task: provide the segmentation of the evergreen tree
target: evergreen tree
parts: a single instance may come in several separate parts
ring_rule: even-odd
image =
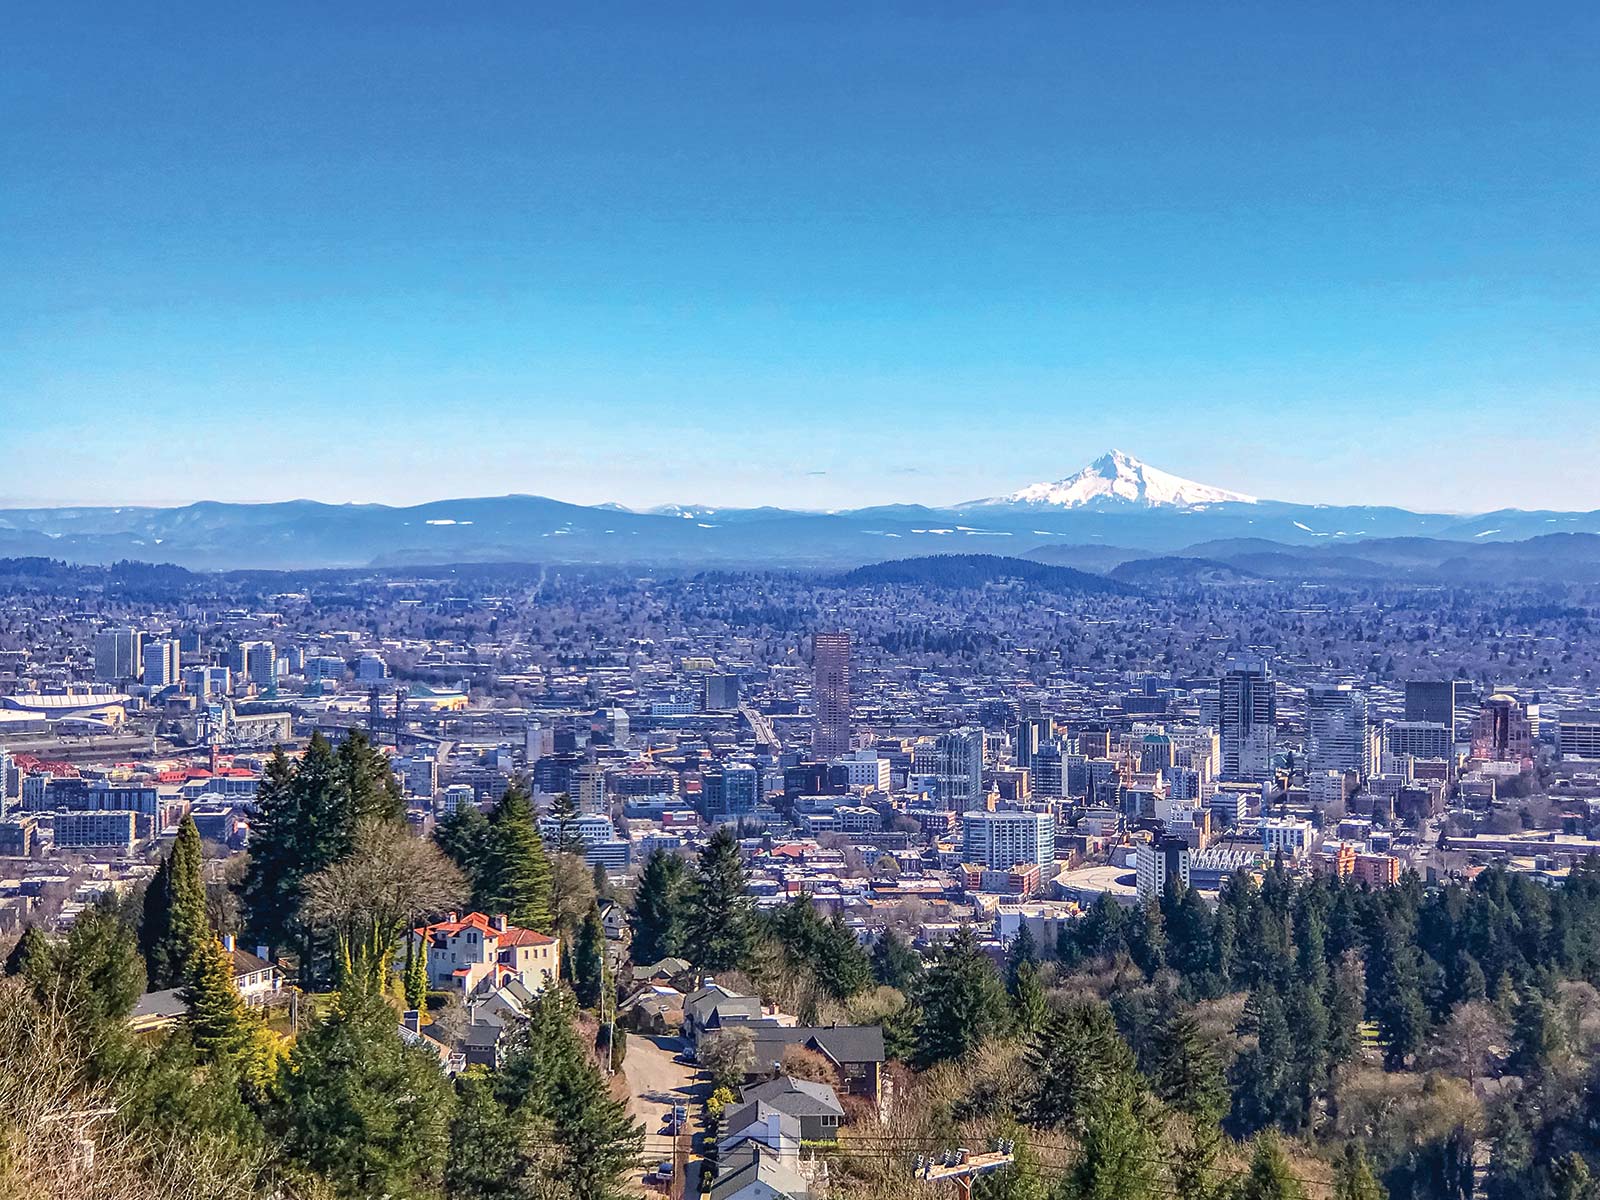
[[[538,1200],[540,1193],[537,1181],[541,1165],[531,1147],[532,1126],[526,1114],[506,1109],[495,1097],[493,1078],[481,1067],[473,1067],[455,1077],[456,1102],[450,1126],[448,1156],[444,1174],[445,1194],[455,1200]]]
[[[1353,1059],[1361,1048],[1360,1026],[1365,1009],[1365,978],[1363,966],[1356,950],[1347,950],[1342,954],[1330,976],[1328,991],[1328,1057],[1330,1065],[1336,1066]]]
[[[891,987],[907,995],[911,994],[921,979],[924,965],[921,955],[903,938],[892,929],[885,929],[874,944],[870,953],[871,965],[874,977],[880,985]]]
[[[632,937],[629,954],[636,965],[647,966],[670,956],[676,956],[682,951],[687,902],[687,871],[685,862],[680,856],[664,849],[657,849],[646,859],[630,914]]]
[[[161,861],[143,892],[138,933],[141,954],[145,961],[149,988],[156,990],[168,989],[181,981],[181,971],[172,938],[172,857],[169,852]]]
[[[167,928],[162,933],[164,957],[173,967],[172,984],[185,982],[197,968],[208,943],[214,940],[207,915],[201,839],[191,813],[186,813],[181,821],[168,864],[168,893],[166,903]]]
[[[1304,1200],[1305,1193],[1293,1174],[1276,1135],[1269,1130],[1257,1138],[1249,1169],[1237,1192],[1238,1200]]]
[[[453,1099],[448,1083],[431,1052],[406,1046],[397,1035],[394,1009],[380,995],[338,996],[326,1018],[298,1038],[282,1078],[276,1115],[283,1132],[283,1148],[290,1158],[323,1175],[339,1195],[353,1199],[387,1195],[397,1200],[438,1196],[446,1164]]]
[[[574,953],[574,987],[579,1004],[588,1009],[600,1008],[603,997],[605,982],[605,958],[606,942],[604,929],[598,906],[592,904],[589,913],[585,918],[578,937]]]
[[[189,1013],[190,1036],[202,1060],[213,1061],[242,1050],[250,1040],[253,1018],[235,984],[231,957],[220,942],[211,936],[194,955],[187,983],[181,994]]]
[[[352,832],[361,821],[397,822],[405,820],[404,793],[381,749],[373,744],[364,730],[350,729],[336,751],[337,790],[344,802],[346,820]]]
[[[1421,1045],[1427,1022],[1427,1011],[1422,999],[1420,972],[1414,930],[1399,914],[1379,914],[1375,917],[1366,958],[1368,1008],[1378,1026],[1380,1040],[1384,1046],[1386,1067],[1400,1070]]]
[[[531,800],[522,781],[514,781],[491,812],[489,848],[475,905],[490,914],[505,913],[515,924],[546,933],[554,931],[551,901],[551,866],[535,822]]]
[[[1025,960],[1016,969],[1015,985],[1012,991],[1013,1008],[1016,1028],[1024,1036],[1030,1036],[1043,1027],[1049,1018],[1049,1003],[1036,966]]]
[[[1101,1097],[1122,1095],[1139,1097],[1135,1058],[1117,1028],[1109,1006],[1097,1001],[1075,1000],[1054,1014],[1029,1042],[1025,1055],[1029,1087],[1020,1107],[1030,1125],[1040,1129],[1063,1130],[1081,1137],[1096,1102]]]
[[[1293,1124],[1297,1119],[1298,1100],[1294,1066],[1295,1047],[1282,1001],[1271,987],[1259,987],[1249,995],[1240,1032],[1254,1035],[1254,1041],[1235,1059],[1233,1079],[1234,1096],[1233,1123],[1238,1130],[1248,1133],[1279,1123]]]
[[[1007,945],[1006,962],[1006,983],[1008,991],[1015,997],[1017,992],[1018,980],[1018,973],[1024,965],[1036,971],[1040,961],[1040,957],[1035,940],[1026,920],[1022,920],[1016,933]]]
[[[1164,1194],[1158,1164],[1156,1139],[1124,1098],[1112,1096],[1098,1100],[1089,1111],[1077,1153],[1056,1194],[1062,1200],[1143,1200]]]
[[[1550,1164],[1547,1171],[1548,1181],[1546,1191],[1551,1200],[1600,1200],[1600,1185],[1596,1184],[1584,1158],[1576,1152],[1572,1152]]]
[[[21,976],[31,980],[45,976],[50,969],[47,965],[54,953],[54,948],[42,930],[34,925],[28,925],[10,951],[5,961],[4,974],[9,977]]]
[[[109,894],[77,916],[65,940],[54,944],[33,926],[26,931],[7,962],[7,974],[17,974],[28,981],[39,1004],[61,1013],[86,1045],[126,1019],[146,986],[146,977],[135,935],[122,921]]]
[[[991,960],[980,948],[970,927],[964,925],[942,950],[934,966],[926,973],[920,992],[923,1020],[918,1042],[917,1060],[921,1067],[962,1058],[986,1040],[1002,1033],[1008,1027],[1009,1009],[1005,990]]]
[[[1512,1049],[1508,1064],[1509,1071],[1526,1079],[1538,1077],[1546,1070],[1562,1046],[1562,1031],[1554,1007],[1538,989],[1530,986],[1522,994],[1515,1009],[1511,1040]]]
[[[556,842],[552,851],[582,857],[585,846],[579,832],[578,823],[581,815],[576,802],[569,792],[562,791],[552,799],[550,814],[556,825],[557,831]]]
[[[1353,1141],[1348,1143],[1335,1166],[1333,1200],[1388,1200],[1387,1193],[1375,1177],[1366,1156],[1359,1143]]]
[[[571,1000],[563,988],[547,991],[534,1006],[529,1021],[514,1037],[504,1067],[497,1077],[497,1095],[507,1108],[538,1123],[556,1148],[553,1160],[545,1162],[542,1175],[573,1200],[618,1200],[627,1193],[623,1178],[641,1149],[643,1129],[628,1116],[625,1102],[612,1098],[601,1074],[574,1030]]]
[[[744,965],[754,948],[755,932],[752,903],[737,841],[726,826],[719,827],[702,851],[690,893],[685,930],[684,952],[703,970],[716,972]]]
[[[1151,1075],[1152,1090],[1157,1098],[1174,1110],[1183,1113],[1198,1128],[1213,1128],[1228,1111],[1231,1101],[1220,1056],[1216,1047],[1203,1037],[1197,1020],[1189,1010],[1175,1013],[1159,1026],[1153,1039],[1154,1070]]]
[[[407,959],[403,982],[404,997],[408,1008],[420,1011],[425,1006],[428,990],[428,974],[427,970],[428,940],[408,936],[407,945]]]
[[[454,811],[436,825],[433,837],[438,848],[458,866],[472,884],[473,890],[470,907],[481,912],[486,908],[481,901],[481,885],[490,855],[492,840],[491,823],[475,802],[459,803]]]
[[[292,766],[279,748],[269,762],[259,786],[251,832],[250,858],[241,896],[245,930],[257,942],[273,950],[293,945],[304,956],[311,949],[299,917],[307,878],[346,856],[354,843],[354,817],[334,750],[320,733],[312,733],[298,766]]]

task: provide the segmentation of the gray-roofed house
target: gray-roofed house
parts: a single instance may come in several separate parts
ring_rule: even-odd
[[[878,1025],[793,1027],[762,1024],[747,1025],[753,1035],[754,1067],[751,1074],[764,1074],[781,1062],[785,1049],[797,1045],[820,1053],[838,1068],[847,1092],[867,1098],[875,1104],[879,1101],[883,1066],[886,1058],[882,1028]]]
[[[747,1142],[757,1142],[774,1152],[782,1162],[798,1166],[801,1137],[800,1121],[759,1100],[731,1108],[723,1115],[722,1128],[727,1131],[718,1141],[719,1160],[725,1162],[733,1151]]]
[[[759,997],[744,996],[716,984],[710,984],[689,994],[684,1000],[683,1034],[696,1044],[701,1033],[733,1023],[755,1022],[761,1020],[763,1013]]]
[[[827,1084],[781,1075],[765,1082],[742,1088],[742,1099],[746,1105],[753,1102],[763,1103],[798,1120],[800,1124],[800,1135],[803,1142],[836,1141],[844,1116],[844,1110],[833,1087]]]
[[[748,1141],[723,1161],[710,1192],[710,1200],[808,1200],[809,1184],[793,1167],[785,1163],[761,1144]]]

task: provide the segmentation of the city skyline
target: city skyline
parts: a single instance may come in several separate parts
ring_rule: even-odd
[[[517,492],[637,506],[674,502],[825,509],[905,501],[942,505],[1057,477],[1107,446],[1122,445],[1176,473],[1291,502],[1395,504],[1422,511],[1600,507],[1589,461],[1600,430],[1600,258],[1594,222],[1600,87],[1584,55],[1600,19],[1583,5],[1543,5],[1537,19],[1474,3],[1439,13],[1371,7],[1330,12],[1030,6],[982,14],[934,4],[891,15],[826,4],[758,19],[712,5],[615,9],[607,21],[494,7],[454,14],[360,5],[227,14],[178,5],[154,19],[33,9],[14,22],[0,94],[12,118],[0,138],[11,171],[0,215],[0,403],[12,441],[70,455],[15,455],[0,483],[0,505],[148,504],[295,499],[390,502]]]

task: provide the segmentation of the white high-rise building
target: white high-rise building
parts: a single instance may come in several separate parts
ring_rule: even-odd
[[[176,639],[154,639],[146,642],[143,648],[143,683],[151,689],[157,690],[173,686],[181,680],[179,644]]]
[[[1053,813],[1032,811],[1005,811],[993,812],[978,810],[965,812],[961,815],[964,861],[983,865],[990,870],[1005,870],[1021,864],[1033,864],[1044,868],[1055,859],[1055,822]]]
[[[1138,899],[1142,902],[1160,899],[1171,882],[1176,881],[1186,887],[1190,885],[1190,847],[1184,839],[1175,837],[1161,837],[1153,840],[1137,843],[1135,850],[1136,886]]]

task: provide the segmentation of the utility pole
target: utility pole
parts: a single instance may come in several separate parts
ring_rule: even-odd
[[[971,1200],[973,1179],[978,1176],[1001,1168],[1014,1162],[1014,1142],[1000,1139],[992,1152],[975,1155],[964,1147],[941,1156],[916,1156],[914,1172],[919,1177],[935,1182],[949,1180],[955,1183],[959,1200]]]

